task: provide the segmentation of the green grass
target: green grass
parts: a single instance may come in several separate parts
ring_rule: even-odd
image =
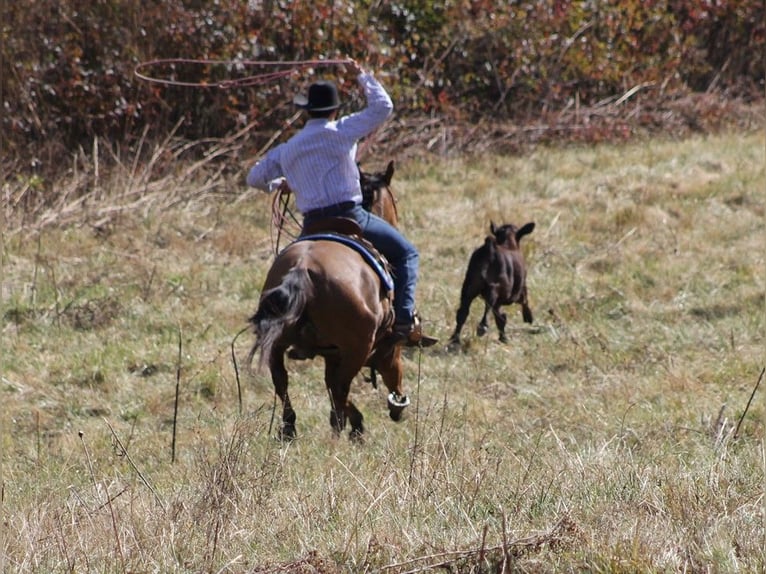
[[[536,323],[524,325],[518,306],[508,307],[510,344],[500,344],[493,324],[484,339],[474,335],[482,307],[475,301],[458,351],[439,346],[405,355],[405,382],[414,404],[401,424],[389,421],[384,394],[359,378],[351,391],[368,429],[364,446],[332,438],[320,361],[291,364],[291,394],[298,416],[298,440],[287,446],[272,440],[280,412],[272,422],[273,389],[266,373],[247,373],[244,363],[251,335],[236,336],[254,310],[272,255],[268,197],[246,190],[240,178],[223,182],[215,192],[198,193],[166,179],[140,194],[115,170],[113,183],[80,207],[54,206],[33,224],[6,208],[2,256],[1,507],[0,572],[421,572],[442,566],[461,572],[553,572],[757,572],[766,569],[766,475],[764,425],[766,388],[761,386],[744,412],[764,364],[766,250],[763,133],[556,150],[540,149],[528,156],[433,159],[401,164],[394,178],[403,230],[422,252],[418,304],[429,331],[446,343],[453,329],[459,291],[470,252],[482,243],[490,223],[536,221],[535,232],[522,242],[529,266],[528,289]],[[240,413],[233,348],[240,377],[244,411]],[[175,444],[173,426],[177,382],[179,395]]]

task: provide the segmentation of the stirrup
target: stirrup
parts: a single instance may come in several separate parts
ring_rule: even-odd
[[[396,344],[403,344],[408,347],[430,347],[437,343],[438,339],[422,334],[422,324],[417,311],[413,317],[412,321],[408,323],[399,323],[394,325],[393,330],[393,334]]]

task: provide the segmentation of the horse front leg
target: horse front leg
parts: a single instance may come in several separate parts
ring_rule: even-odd
[[[343,359],[337,360],[327,358],[325,364],[325,381],[331,403],[330,424],[335,436],[339,436],[344,431],[347,420],[351,427],[349,438],[353,440],[361,440],[364,434],[363,415],[349,398],[351,384],[354,376],[361,370],[363,364],[357,364],[356,360],[352,365],[348,360]]]
[[[280,400],[283,406],[282,417],[282,425],[279,434],[280,439],[285,440],[293,440],[296,435],[296,414],[292,407],[288,392],[288,374],[285,367],[284,356],[285,348],[273,348],[269,363],[272,380],[276,393]]]
[[[376,366],[389,392],[387,400],[390,418],[397,423],[401,420],[405,408],[410,405],[410,398],[404,393],[403,384],[403,373],[401,357],[401,346],[397,345],[393,347],[390,353],[381,354],[377,359]]]

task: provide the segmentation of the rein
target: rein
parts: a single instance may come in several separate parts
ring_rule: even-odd
[[[281,240],[281,236],[283,231],[292,239],[296,239],[300,232],[301,225],[296,216],[290,207],[291,189],[286,185],[282,185],[274,192],[274,196],[272,200],[272,224],[271,228],[272,232],[272,243],[275,255],[279,253],[279,245]],[[285,223],[291,223],[299,229],[298,233],[289,230],[285,230]],[[276,238],[273,236],[276,229]]]

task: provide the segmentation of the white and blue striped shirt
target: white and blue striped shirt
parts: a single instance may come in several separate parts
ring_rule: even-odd
[[[309,119],[302,130],[287,141],[275,147],[250,169],[246,184],[269,192],[269,182],[284,176],[296,196],[296,207],[302,213],[340,203],[350,201],[361,204],[362,196],[356,159],[357,141],[370,134],[390,116],[393,110],[392,100],[379,82],[369,72],[358,75],[358,81],[365,94],[367,105],[364,109],[336,120],[321,118]]]

